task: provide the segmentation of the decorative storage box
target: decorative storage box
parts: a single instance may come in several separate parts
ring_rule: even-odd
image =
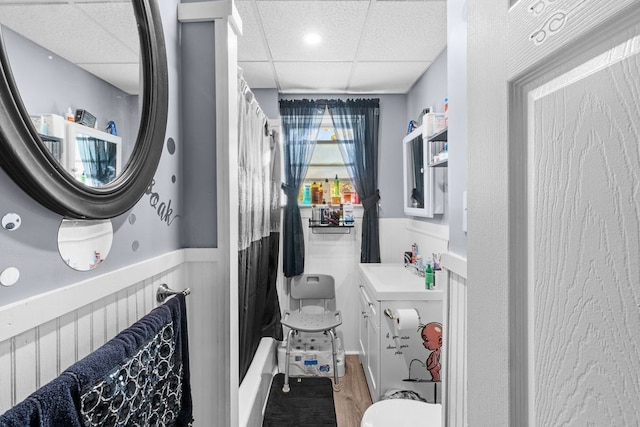
[[[291,349],[289,372],[289,376],[324,376],[333,377],[333,366],[332,349],[330,337],[321,333],[309,333],[301,332],[293,337],[293,341]],[[337,355],[337,368],[339,377],[344,376],[345,370],[345,354],[339,333],[335,340]],[[286,339],[280,343],[277,350],[278,360],[278,368],[280,373],[285,373],[286,346]]]

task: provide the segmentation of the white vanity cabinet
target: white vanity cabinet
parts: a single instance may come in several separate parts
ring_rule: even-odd
[[[420,277],[413,271],[400,264],[359,264],[359,308],[360,312],[359,331],[360,359],[372,399],[375,403],[389,390],[408,390],[415,391],[430,402],[442,402],[442,381],[435,381],[432,372],[442,380],[444,369],[444,290],[438,288],[426,291],[424,284],[424,277]],[[439,369],[427,369],[438,357],[439,351]],[[431,340],[430,344],[425,341],[423,331]],[[439,337],[434,337],[434,332],[439,333]]]
[[[371,394],[377,393],[379,373],[378,374],[379,362],[380,322],[379,311],[380,304],[370,296],[362,282],[359,286],[360,313],[359,332],[360,360],[365,373]]]

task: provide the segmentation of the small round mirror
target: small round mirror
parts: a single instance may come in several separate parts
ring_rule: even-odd
[[[7,287],[12,286],[19,280],[20,274],[19,270],[14,267],[10,267],[3,270],[0,274],[0,285]]]
[[[113,239],[113,230],[111,220],[76,220],[64,219],[59,227],[58,238],[58,244],[59,252],[62,258],[69,267],[79,271],[88,271],[97,268],[107,257],[111,248]]]

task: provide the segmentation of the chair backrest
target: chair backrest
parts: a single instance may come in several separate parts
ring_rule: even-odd
[[[293,277],[290,282],[290,287],[291,309],[297,308],[301,310],[306,309],[307,311],[312,310],[316,307],[325,310],[335,310],[335,280],[331,275],[323,274],[304,274]]]

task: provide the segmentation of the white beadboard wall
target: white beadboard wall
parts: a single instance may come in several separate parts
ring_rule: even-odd
[[[184,249],[42,295],[0,308],[0,414],[55,377],[70,365],[93,351],[155,307],[155,291],[163,282],[173,289],[191,288],[192,293],[187,299],[192,389],[195,426],[224,425],[229,405],[229,392],[225,389],[224,370],[228,363],[221,333],[228,325],[229,307],[218,279],[219,254],[217,249]],[[446,230],[438,226],[408,219],[380,219],[382,262],[400,262],[402,253],[415,241],[426,252],[440,252],[449,283],[448,352],[449,364],[446,412],[449,426],[466,426],[466,260],[447,253]],[[316,271],[325,271],[335,275],[338,286],[338,304],[345,313],[350,313],[357,287],[352,286],[360,252],[360,226],[349,235],[329,236],[307,234],[307,263]],[[357,339],[357,323],[350,324],[347,315],[343,329],[346,350],[356,352],[358,347],[349,343]]]
[[[42,295],[0,308],[0,413],[4,412],[40,387],[56,377],[69,366],[95,350],[156,307],[155,293],[159,285],[163,283],[176,290],[191,288],[191,294],[187,299],[191,377],[195,425],[223,425],[228,404],[228,391],[220,388],[224,381],[225,352],[216,334],[227,322],[229,316],[228,303],[219,294],[220,283],[216,278],[218,267],[218,251],[214,249],[186,249],[173,252]]]
[[[447,371],[445,375],[446,380],[445,385],[445,427],[464,427],[468,425],[466,414],[467,402],[467,379],[466,370],[467,345],[467,264],[466,259],[447,252],[442,258],[442,265],[447,277],[447,292],[448,310],[446,332]]]
[[[352,308],[358,306],[358,289],[356,285],[358,278],[358,267],[360,256],[363,211],[361,205],[354,208],[355,226],[348,234],[333,234],[339,230],[316,228],[315,233],[307,226],[311,215],[311,208],[301,208],[301,213],[305,243],[305,273],[326,273],[334,276],[336,287],[336,304],[343,316],[343,324],[338,330],[341,335],[345,351],[350,354],[356,354],[358,350],[358,333],[359,311]],[[448,227],[407,218],[381,218],[379,223],[380,229],[380,240],[381,262],[386,263],[402,263],[404,251],[411,251],[411,243],[417,243],[423,254],[431,256],[431,252],[448,253]],[[287,283],[279,269],[279,292],[281,308],[289,307]]]

